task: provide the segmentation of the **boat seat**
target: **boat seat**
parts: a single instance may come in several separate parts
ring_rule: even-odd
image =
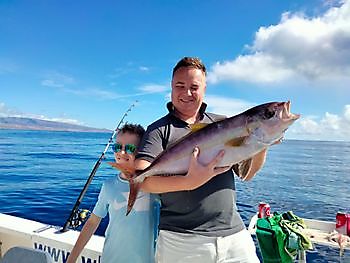
[[[52,259],[47,251],[37,250],[31,248],[21,247],[13,247],[7,251],[2,259],[0,259],[0,263],[53,263]]]

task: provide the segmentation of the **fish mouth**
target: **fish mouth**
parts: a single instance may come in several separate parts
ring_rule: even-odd
[[[301,115],[299,114],[294,114],[290,112],[290,108],[291,102],[289,101],[285,102],[283,102],[279,105],[281,110],[280,111],[280,118],[284,121],[288,122],[290,121],[294,121],[300,118]]]

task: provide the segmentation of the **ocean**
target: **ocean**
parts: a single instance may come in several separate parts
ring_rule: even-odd
[[[94,165],[104,149],[111,134],[106,133],[59,132],[45,131],[0,130],[0,212],[42,222],[49,224],[63,226]],[[281,144],[273,146],[269,149],[266,162],[262,170],[249,182],[241,182],[236,177],[237,201],[237,206],[244,221],[248,226],[250,218],[256,213],[259,202],[266,202],[270,204],[272,212],[283,212],[291,210],[300,217],[331,221],[335,221],[337,211],[345,211],[350,212],[350,199],[349,195],[350,177],[350,142],[285,140]],[[113,153],[109,150],[86,194],[80,207],[92,210],[101,186],[104,180],[115,175],[117,171],[108,166],[107,161],[113,161]],[[349,251],[345,252],[345,258],[339,259],[339,249],[316,245],[315,250],[307,253],[308,262],[344,262],[350,258]],[[108,219],[104,219],[96,233],[103,236]]]

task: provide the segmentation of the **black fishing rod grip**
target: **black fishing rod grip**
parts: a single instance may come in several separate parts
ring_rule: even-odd
[[[65,223],[63,227],[60,231],[62,233],[68,231],[69,226],[74,215],[78,209],[78,208],[80,205],[81,201],[87,190],[93,178],[97,171],[97,170],[101,163],[104,156],[104,154],[103,152],[99,159],[96,163],[87,181],[84,186],[83,190],[81,191],[77,200],[72,210],[71,211],[70,215]]]

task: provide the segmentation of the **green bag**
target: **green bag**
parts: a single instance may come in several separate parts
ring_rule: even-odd
[[[258,218],[256,225],[256,233],[264,263],[280,262],[278,263],[293,263],[299,250],[312,249],[312,244],[309,238],[302,233],[300,229],[306,227],[302,219],[296,216],[290,211],[283,214],[275,213],[272,217],[262,218]]]
[[[274,263],[272,262],[281,263],[292,263],[294,258],[285,249],[285,242],[287,239],[287,234],[285,233],[280,225],[280,221],[282,220],[282,216],[280,214],[276,214],[270,218],[258,218],[256,226],[256,233],[264,263]]]

